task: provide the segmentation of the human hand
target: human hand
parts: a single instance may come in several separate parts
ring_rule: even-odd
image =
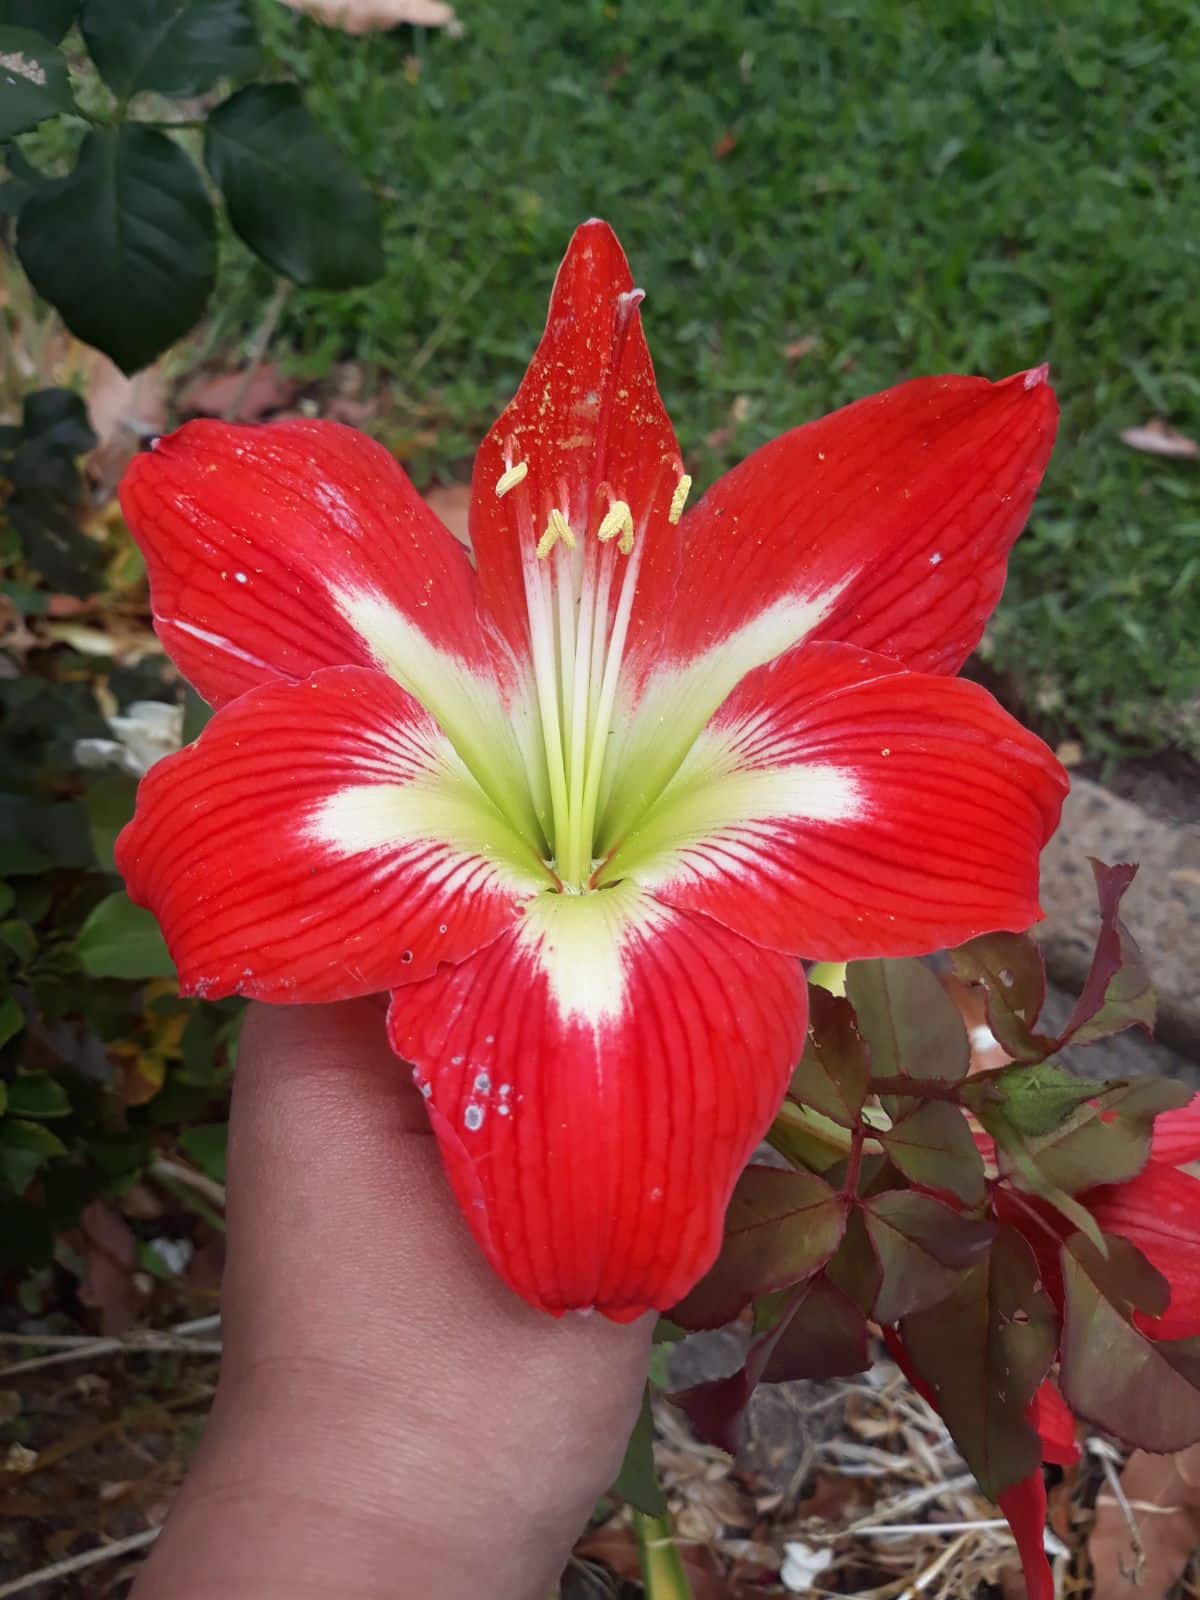
[[[133,1600],[394,1600],[397,1596],[543,1600],[595,1499],[615,1476],[642,1392],[653,1316],[621,1328],[598,1317],[553,1319],[521,1303],[493,1274],[471,1238],[450,1192],[419,1094],[385,1041],[381,1006],[370,1000],[323,1007],[251,1008],[244,1031],[231,1116],[228,1193],[229,1252],[223,1291],[224,1355],[213,1417],[169,1521],[134,1590]]]

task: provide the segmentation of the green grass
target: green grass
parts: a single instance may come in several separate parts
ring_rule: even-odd
[[[911,374],[961,369],[998,376],[1049,358],[1065,410],[1061,444],[987,645],[989,664],[1013,678],[1030,706],[1082,731],[1091,751],[1172,744],[1200,752],[1200,464],[1140,457],[1119,444],[1118,431],[1156,414],[1199,436],[1200,140],[1200,37],[1193,0],[1111,0],[1051,7],[1026,0],[729,4],[729,0],[507,0],[460,4],[464,37],[401,31],[363,41],[320,29],[263,0],[263,19],[275,57],[307,85],[311,104],[388,199],[388,278],[353,296],[296,295],[283,334],[309,372],[348,356],[378,368],[397,396],[389,438],[419,474],[454,472],[513,389],[539,331],[552,274],[572,226],[592,213],[616,224],[647,294],[646,321],[662,387],[692,469],[702,483],[775,432]],[[265,298],[266,280],[233,253],[220,325],[244,331]],[[810,354],[789,362],[786,346],[815,338]]]

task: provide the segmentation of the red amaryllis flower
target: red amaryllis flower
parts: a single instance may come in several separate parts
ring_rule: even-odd
[[[689,482],[655,384],[628,265],[610,228],[595,221],[577,231],[555,284],[546,332],[520,389],[478,451],[471,514],[474,567],[381,446],[335,424],[299,421],[252,429],[195,421],[137,460],[123,484],[122,506],[147,559],[157,630],[181,670],[219,709],[198,743],[152,770],[118,854],[132,896],[158,914],[187,992],[293,1002],[392,991],[389,1037],[420,1083],[458,1200],[495,1269],[527,1300],[550,1311],[595,1306],[617,1321],[675,1303],[714,1259],[731,1186],[779,1105],[805,1033],[804,956],[830,959],[920,952],[1037,920],[1037,855],[1056,822],[1066,781],[1051,754],[978,688],[951,678],[980,636],[1051,448],[1057,409],[1042,368],[997,384],[958,376],[914,381],[796,430],[755,453],[683,516]]]

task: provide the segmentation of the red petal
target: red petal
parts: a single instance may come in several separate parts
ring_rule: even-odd
[[[1161,1114],[1154,1121],[1150,1160],[1177,1167],[1200,1158],[1200,1094],[1196,1094],[1187,1105]]]
[[[177,965],[183,990],[210,998],[234,992],[281,1002],[329,1001],[369,993],[418,977],[476,950],[511,923],[518,901],[546,880],[499,819],[428,714],[388,676],[363,668],[327,669],[302,683],[272,683],[250,691],[214,715],[198,742],[155,765],[140,787],[137,814],[118,840],[117,861],[133,899],[155,911]]]
[[[425,506],[400,467],[381,445],[337,423],[297,420],[250,428],[201,419],[188,424],[133,460],[120,489],[122,509],[147,562],[157,632],[172,658],[204,697],[219,706],[259,683],[281,677],[299,679],[324,666],[378,664],[379,655],[347,614],[346,595],[369,595],[440,651],[485,670],[487,656],[476,620],[473,577],[464,549]]]
[[[1077,1440],[1075,1418],[1053,1382],[1047,1378],[1040,1386],[1029,1408],[1028,1420],[1038,1433],[1041,1440],[1043,1461],[1065,1467],[1075,1465],[1081,1458],[1082,1453]]]
[[[521,925],[468,961],[393,993],[389,1037],[423,1087],[449,1175],[468,1222],[497,1271],[526,1301],[554,1313],[595,1307],[618,1322],[677,1302],[715,1259],[732,1186],[777,1109],[803,1042],[806,1013],[803,976],[797,962],[759,950],[710,921],[670,911],[629,885],[582,896],[547,895],[532,903]]]
[[[1053,1577],[1044,1546],[1047,1506],[1047,1498],[1044,1478],[1040,1469],[999,1496],[997,1504],[1011,1527],[1017,1546],[1025,1581],[1028,1600],[1054,1600],[1055,1592]]]
[[[894,662],[840,645],[806,645],[749,675],[725,702],[663,796],[617,853],[607,875],[628,871],[658,896],[682,908],[703,911],[767,946],[827,961],[916,954],[955,945],[983,931],[1025,929],[1038,918],[1038,856],[1058,820],[1067,778],[1049,750],[974,684],[899,670]]]
[[[1097,1188],[1080,1197],[1103,1231],[1120,1235],[1135,1245],[1170,1283],[1171,1297],[1167,1311],[1160,1319],[1138,1317],[1139,1326],[1153,1338],[1176,1339],[1200,1335],[1200,1181],[1177,1169],[1151,1161],[1137,1176],[1125,1183]]]
[[[1053,444],[1058,409],[1043,368],[998,383],[958,376],[918,379],[858,402],[770,442],[721,479],[685,519],[679,604],[671,617],[668,654],[687,658],[733,634],[782,601],[818,601],[825,611],[818,622],[797,603],[797,628],[788,644],[810,634],[890,654],[913,669],[952,674],[971,653],[1003,588],[1008,552],[1026,520]]]
[[[682,468],[674,432],[659,395],[638,309],[641,298],[616,235],[606,223],[594,219],[576,230],[555,281],[545,332],[517,393],[481,445],[474,467],[470,526],[482,595],[506,639],[521,659],[528,652],[522,546],[544,533],[552,507],[565,512],[578,539],[595,532],[611,498],[627,502],[641,543],[639,587],[629,634],[634,647],[646,627],[657,633],[662,617],[647,614],[642,592],[659,597],[673,586],[680,538],[667,518]],[[510,465],[527,467],[524,480],[500,497],[495,488]]]

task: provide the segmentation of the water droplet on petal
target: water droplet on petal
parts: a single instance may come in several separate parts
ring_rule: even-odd
[[[467,1106],[464,1115],[464,1123],[468,1130],[477,1131],[482,1126],[484,1119],[484,1113],[483,1108],[473,1103]]]

